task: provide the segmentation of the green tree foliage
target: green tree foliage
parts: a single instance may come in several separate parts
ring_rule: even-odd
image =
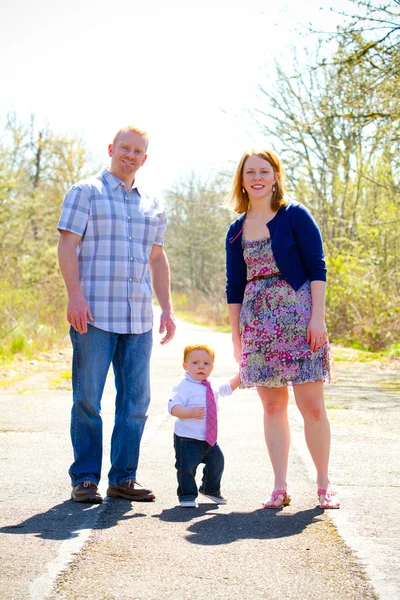
[[[56,228],[64,193],[72,183],[84,176],[88,155],[82,143],[77,139],[53,134],[49,128],[38,129],[33,118],[28,124],[19,121],[15,113],[10,113],[5,120],[0,142],[0,258],[2,269],[0,280],[0,356],[31,345],[37,344],[44,349],[59,329],[65,331],[65,295],[57,264],[56,256],[58,239]]]
[[[388,2],[374,2],[370,0],[352,0],[354,8],[353,12],[337,12],[344,17],[344,21],[329,38],[338,40],[342,51],[340,55],[333,56],[334,64],[345,66],[362,65],[364,69],[370,71],[371,77],[369,86],[371,90],[384,87],[388,83],[392,86],[398,68],[400,25],[399,19],[400,13],[400,0],[392,0]]]
[[[228,225],[235,218],[223,205],[226,193],[223,183],[217,179],[203,182],[193,173],[167,193],[168,231],[166,241],[166,250],[170,264],[172,288],[176,305],[192,310],[208,322],[223,323],[227,317],[225,302],[225,236]]]
[[[378,8],[369,2],[354,2],[363,11],[360,16],[352,15],[349,25],[338,28],[336,49],[330,59],[322,56],[322,43],[314,56],[294,51],[292,71],[277,62],[275,86],[260,86],[260,107],[254,112],[260,127],[281,153],[287,168],[291,197],[309,206],[320,225],[326,245],[329,270],[328,319],[334,339],[359,344],[374,349],[386,347],[400,338],[400,311],[397,299],[400,291],[399,246],[400,171],[399,152],[400,128],[400,50],[399,5],[397,1]],[[371,29],[365,28],[366,18],[371,25]]]

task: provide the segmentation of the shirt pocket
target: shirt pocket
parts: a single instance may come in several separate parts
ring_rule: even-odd
[[[113,237],[117,238],[120,236],[126,235],[126,223],[127,219],[126,214],[126,210],[123,202],[118,199],[112,199],[101,197],[97,197],[92,200],[91,205],[91,219],[94,235],[101,236],[107,238]]]
[[[145,258],[148,259],[155,239],[159,222],[159,218],[156,216],[151,216],[141,215],[140,219],[136,222],[133,223],[133,235],[138,244],[142,244],[143,249]]]

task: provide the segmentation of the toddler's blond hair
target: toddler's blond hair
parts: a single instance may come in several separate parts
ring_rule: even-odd
[[[197,350],[203,350],[209,354],[212,359],[213,363],[215,358],[215,353],[213,349],[211,349],[208,345],[204,344],[197,344],[195,345],[188,345],[184,348],[183,361],[185,363],[187,362],[187,358],[190,353]]]

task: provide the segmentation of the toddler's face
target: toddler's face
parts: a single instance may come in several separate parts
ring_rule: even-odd
[[[188,354],[186,359],[187,363],[183,363],[183,367],[188,374],[195,380],[202,381],[208,378],[211,373],[213,369],[213,360],[211,356],[204,350],[194,350]]]

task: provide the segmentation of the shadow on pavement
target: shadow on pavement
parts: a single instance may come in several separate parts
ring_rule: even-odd
[[[153,516],[167,522],[187,522],[208,514],[209,518],[205,520],[197,520],[187,528],[190,533],[185,537],[190,543],[205,545],[217,545],[228,544],[241,539],[269,539],[287,537],[300,534],[304,529],[313,523],[321,521],[319,517],[323,516],[323,510],[318,507],[293,514],[285,514],[282,509],[270,510],[261,509],[248,513],[235,513],[207,514],[211,510],[216,511],[219,507],[200,505],[198,509],[183,509],[179,507],[162,511],[160,515]]]
[[[179,522],[188,522],[194,519],[208,514],[209,511],[219,510],[218,506],[214,504],[210,505],[204,504],[200,504],[197,509],[191,508],[183,508],[179,506],[170,509],[166,509],[162,511],[159,515],[153,515],[153,518],[158,518],[163,521],[168,522],[174,523]]]
[[[33,534],[42,539],[64,540],[78,536],[80,531],[88,528],[99,529],[110,528],[116,525],[118,521],[146,515],[137,513],[126,517],[125,514],[132,511],[131,502],[127,501],[118,502],[105,500],[102,505],[93,505],[73,502],[72,500],[67,500],[62,503],[54,506],[47,511],[33,516],[18,524],[1,527],[0,533],[22,535]]]

